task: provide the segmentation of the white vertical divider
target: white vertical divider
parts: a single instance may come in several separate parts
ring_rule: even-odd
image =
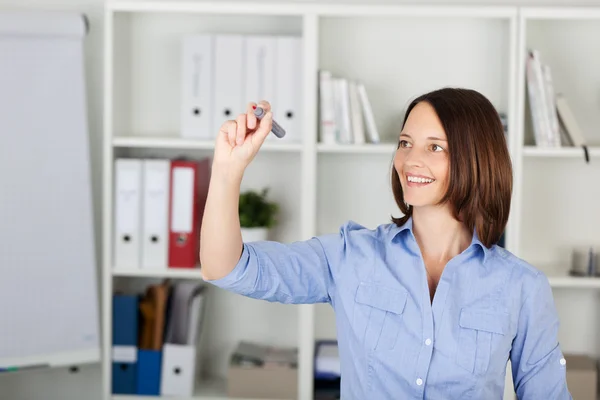
[[[506,249],[517,254],[519,240],[521,213],[521,195],[522,157],[523,139],[519,125],[521,120],[522,106],[519,102],[520,97],[518,93],[523,83],[523,74],[519,73],[523,70],[521,62],[523,56],[519,53],[522,48],[522,25],[520,15],[516,12],[510,21],[509,56],[509,112],[508,116],[509,138],[508,144],[513,166],[513,190],[510,215],[507,226]],[[506,369],[505,387],[503,400],[516,400],[512,375],[512,365],[509,359]]]
[[[112,347],[112,283],[111,252],[112,234],[112,191],[113,149],[112,145],[113,129],[113,32],[114,12],[107,6],[104,11],[104,68],[103,135],[103,191],[102,234],[103,238],[101,263],[102,281],[102,345],[102,399],[110,400],[112,395],[111,351]]]
[[[316,234],[317,178],[317,154],[316,147],[318,123],[317,119],[318,89],[318,51],[319,23],[318,16],[313,13],[303,14],[303,111],[304,119],[303,130],[304,134],[301,161],[302,169],[302,240],[308,239]],[[315,306],[311,304],[299,305],[299,375],[298,400],[313,400],[314,377],[313,368],[314,344]]]

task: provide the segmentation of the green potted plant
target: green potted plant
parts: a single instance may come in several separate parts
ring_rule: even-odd
[[[279,208],[276,203],[267,200],[268,188],[264,188],[262,191],[248,190],[241,193],[239,200],[239,216],[242,235],[242,241],[249,242],[263,240],[267,239],[269,229],[273,227],[276,223],[276,215]]]

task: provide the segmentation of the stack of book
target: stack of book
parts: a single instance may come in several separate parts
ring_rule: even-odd
[[[587,151],[585,139],[583,134],[564,95],[556,91],[554,84],[550,66],[542,62],[539,50],[530,48],[527,53],[526,72],[527,90],[535,143],[538,147],[554,148],[565,146],[573,146],[582,147]]]
[[[320,142],[326,144],[354,144],[379,143],[380,139],[369,99],[364,85],[361,81],[334,76],[330,71],[321,70],[319,74],[320,128]]]

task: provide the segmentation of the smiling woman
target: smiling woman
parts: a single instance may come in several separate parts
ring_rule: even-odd
[[[348,220],[337,232],[287,244],[273,241],[242,242],[236,210],[241,177],[272,127],[270,117],[252,124],[243,116],[224,125],[217,140],[214,166],[202,227],[202,275],[209,283],[249,297],[283,303],[328,303],[335,309],[341,369],[341,399],[366,399],[442,398],[447,399],[501,399],[508,359],[512,362],[514,387],[520,400],[571,400],[566,383],[565,361],[558,343],[558,319],[549,282],[544,274],[496,244],[508,220],[512,185],[511,164],[499,115],[486,97],[472,90],[444,88],[421,96],[410,105],[403,124],[394,160],[392,186],[403,217],[370,229]],[[242,144],[228,140],[228,132],[236,132]]]

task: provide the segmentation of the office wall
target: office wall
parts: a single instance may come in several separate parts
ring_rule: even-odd
[[[91,29],[86,41],[85,60],[86,64],[90,130],[92,169],[94,183],[93,190],[97,245],[100,254],[100,240],[102,236],[100,228],[101,197],[102,102],[103,88],[102,84],[103,42],[103,0],[0,0],[0,9],[27,8],[70,10],[84,12],[90,20]],[[10,400],[77,400],[81,399],[100,400],[101,386],[100,366],[96,365],[80,367],[78,372],[72,372],[67,369],[60,369],[49,371],[24,372],[19,374],[0,376],[0,398]],[[432,4],[455,4],[536,5],[589,5],[600,6],[600,0],[582,0],[574,2],[570,0],[535,0],[521,1],[499,0],[460,0],[456,1],[440,0],[428,0]],[[372,0],[327,0],[336,3],[372,3]],[[380,1],[387,4],[417,3],[417,1],[395,0]]]

